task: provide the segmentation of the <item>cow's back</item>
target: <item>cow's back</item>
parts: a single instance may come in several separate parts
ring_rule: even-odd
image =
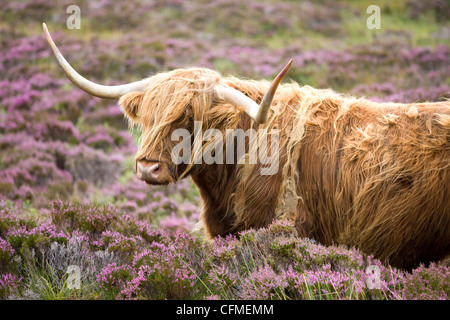
[[[338,108],[328,113],[329,117],[324,117],[325,108],[320,108],[314,113],[306,126],[306,133],[301,145],[298,167],[298,193],[304,200],[299,204],[297,227],[301,234],[313,237],[325,244],[341,243],[359,248],[394,266],[410,268],[421,262],[440,260],[450,253],[450,103],[444,103],[405,105],[395,104],[377,104],[362,100],[355,100],[343,110]]]

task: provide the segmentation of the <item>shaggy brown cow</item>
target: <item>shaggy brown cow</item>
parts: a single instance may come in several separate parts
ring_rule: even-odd
[[[142,134],[135,165],[139,178],[151,184],[166,184],[190,176],[199,188],[204,205],[201,219],[209,236],[225,235],[247,229],[265,227],[275,218],[286,216],[294,219],[299,236],[313,238],[326,245],[343,244],[356,247],[394,266],[410,269],[420,263],[440,260],[450,254],[450,102],[406,104],[390,103],[377,103],[292,83],[280,85],[271,103],[271,98],[287,67],[269,89],[270,84],[265,81],[255,81],[224,77],[212,70],[199,68],[181,69],[155,75],[142,81],[120,86],[102,86],[88,81],[73,70],[57,50],[44,25],[45,33],[58,61],[70,79],[79,87],[93,95],[105,98],[120,98],[119,103],[130,124],[141,126]],[[226,164],[193,163],[174,165],[171,160],[171,151],[177,142],[172,141],[171,136],[175,129],[184,128],[193,134],[193,121],[202,121],[203,130],[214,128],[225,134],[227,129],[277,129],[279,133],[279,171],[272,175],[261,175],[262,163]],[[267,90],[267,100],[258,106],[255,102],[261,102]],[[257,150],[245,147],[248,154]]]

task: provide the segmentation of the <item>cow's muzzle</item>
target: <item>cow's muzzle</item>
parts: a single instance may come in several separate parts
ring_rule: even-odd
[[[159,185],[163,184],[167,184],[174,181],[172,175],[166,162],[146,161],[139,161],[137,164],[136,172],[138,179],[142,180],[148,184]]]

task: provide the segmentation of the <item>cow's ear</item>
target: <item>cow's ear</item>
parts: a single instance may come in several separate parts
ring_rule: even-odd
[[[143,92],[132,92],[122,96],[119,100],[119,105],[121,106],[122,110],[127,118],[128,118],[130,122],[134,123],[138,122],[139,118],[139,113],[141,106],[142,101],[144,94]]]

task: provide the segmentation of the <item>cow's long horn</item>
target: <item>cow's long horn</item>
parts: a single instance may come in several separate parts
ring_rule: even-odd
[[[88,80],[76,72],[62,55],[54,43],[48,31],[46,24],[43,22],[43,27],[46,38],[50,46],[57,61],[69,79],[78,87],[88,93],[94,96],[107,99],[115,99],[119,98],[125,94],[130,92],[143,91],[148,83],[149,79],[146,79],[122,85],[107,86],[98,84]]]
[[[241,92],[232,88],[222,85],[216,86],[215,91],[216,94],[219,98],[229,102],[232,104],[244,107],[244,111],[258,124],[265,123],[268,119],[268,115],[271,104],[276,91],[278,86],[289,69],[291,65],[293,60],[291,59],[288,63],[276,77],[273,81],[271,85],[259,105],[254,101]]]

